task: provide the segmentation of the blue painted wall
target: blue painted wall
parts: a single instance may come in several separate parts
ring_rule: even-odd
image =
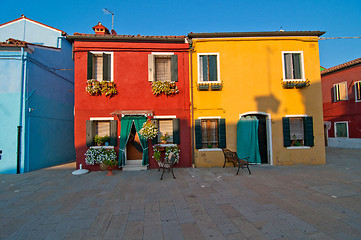
[[[60,48],[37,46],[30,45],[25,48],[23,62],[21,47],[0,47],[0,90],[0,147],[2,151],[0,163],[0,173],[17,173],[17,126],[22,126],[20,149],[20,172],[26,172],[75,160],[74,137],[74,123],[73,119],[74,99],[73,91],[74,87],[73,73],[74,66],[72,58],[72,51],[71,44],[59,33],[55,36],[50,35],[48,27],[43,27],[44,31],[38,29],[30,39],[46,42],[51,38]],[[4,28],[7,35],[11,33],[10,29],[2,27],[0,31],[0,36],[4,35]],[[9,25],[19,30],[18,25],[13,23]],[[27,26],[31,29],[31,22],[27,22]],[[7,38],[17,38],[10,34]],[[34,24],[35,29],[40,24]]]

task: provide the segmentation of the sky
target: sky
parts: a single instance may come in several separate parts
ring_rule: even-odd
[[[191,32],[242,32],[279,31],[281,28],[286,31],[327,31],[322,37],[361,37],[361,0],[247,0],[190,0],[140,0],[136,1],[114,0],[79,0],[45,1],[34,0],[30,1],[21,0],[16,2],[8,1],[3,1],[0,17],[0,24],[19,18],[23,13],[26,17],[64,31],[70,36],[76,32],[83,33],[93,33],[92,27],[100,22],[111,30],[112,20],[112,15],[104,12],[105,8],[114,13],[114,29],[118,34],[143,35],[186,35]],[[361,38],[349,39],[319,40],[321,66],[329,68],[361,57]]]

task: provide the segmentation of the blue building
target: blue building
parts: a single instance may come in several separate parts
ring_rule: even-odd
[[[73,90],[74,86],[74,64],[72,58],[72,45],[66,38],[66,34],[62,31],[30,19],[22,15],[22,17],[0,25],[0,153],[0,173],[22,173],[71,161],[75,159],[74,139],[74,118],[73,114],[74,102]]]

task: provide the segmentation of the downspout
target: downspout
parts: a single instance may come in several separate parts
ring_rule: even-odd
[[[193,65],[192,56],[194,49],[192,45],[192,41],[191,39],[189,44],[190,46],[190,71],[191,89],[191,140],[192,146],[191,150],[192,156],[192,167],[195,168],[195,157],[194,146],[195,148],[194,139],[195,139],[194,136],[194,112],[193,93]]]
[[[26,68],[25,64],[26,66],[24,55],[25,57],[24,47],[21,47],[21,81],[20,98],[20,102],[19,123],[17,129],[17,135],[18,133],[17,140],[17,174],[19,174],[21,170],[21,142],[22,138],[21,137],[23,125],[23,118],[24,98],[25,85],[26,73],[25,75]]]

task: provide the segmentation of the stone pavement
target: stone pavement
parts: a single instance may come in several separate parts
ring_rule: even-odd
[[[18,175],[0,175],[0,239],[120,239],[197,239],[361,239],[361,150],[326,148],[327,164],[312,166],[251,166],[251,176],[244,168],[237,177],[235,168],[219,168],[175,169],[176,181],[169,174],[165,174],[164,180],[160,181],[160,173],[155,170],[136,172],[128,172],[116,171],[114,176],[107,177],[104,172],[94,172],[80,176],[73,176],[74,163]]]

